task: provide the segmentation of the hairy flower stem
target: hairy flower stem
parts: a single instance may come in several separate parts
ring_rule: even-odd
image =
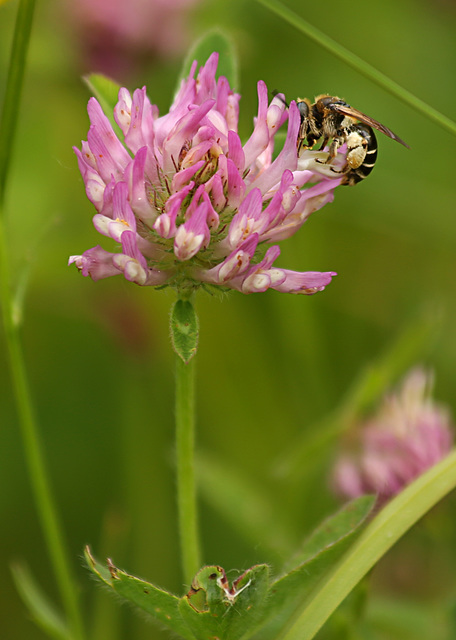
[[[178,514],[182,569],[185,582],[189,585],[200,567],[200,555],[198,533],[194,460],[195,424],[194,369],[194,359],[185,364],[180,357],[176,354],[176,434],[177,494]]]
[[[8,243],[5,230],[4,201],[7,178],[16,126],[28,47],[33,19],[35,0],[21,0],[19,5],[3,106],[0,121],[2,140],[0,147],[0,299],[13,391],[15,395],[27,466],[38,513],[66,613],[68,625],[74,640],[83,640],[85,636],[79,610],[75,586],[56,508],[51,491],[41,447],[33,407],[19,333],[19,314],[12,294],[10,277]]]

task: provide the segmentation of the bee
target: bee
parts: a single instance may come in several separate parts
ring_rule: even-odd
[[[301,120],[297,143],[298,157],[303,149],[312,149],[319,140],[323,138],[320,149],[324,148],[331,141],[327,158],[324,164],[330,164],[336,156],[340,146],[347,142],[346,164],[341,171],[331,168],[336,173],[344,173],[342,184],[353,185],[359,182],[370,174],[376,162],[378,146],[374,128],[408,148],[407,144],[388,128],[384,125],[351,106],[340,98],[323,94],[317,97],[312,105],[308,99],[298,99],[297,104]]]

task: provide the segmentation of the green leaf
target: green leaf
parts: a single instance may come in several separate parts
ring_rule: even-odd
[[[306,596],[335,565],[359,533],[372,509],[375,499],[371,496],[364,496],[350,503],[333,516],[325,521],[310,537],[292,563],[293,569],[289,572],[275,580],[270,586],[269,593],[267,617],[269,621],[266,627],[262,628],[258,636],[262,640],[268,640],[274,638]]]
[[[120,130],[114,119],[114,108],[118,101],[118,96],[120,85],[104,75],[95,73],[83,77],[83,80],[100,104],[105,114],[108,118],[115,129],[116,133],[120,134]]]
[[[187,640],[215,640],[236,640],[249,638],[264,614],[269,582],[269,569],[267,565],[257,565],[247,570],[229,586],[225,572],[220,566],[208,566],[201,569],[193,580],[191,589],[185,596],[179,598],[147,582],[128,574],[114,566],[109,559],[106,566],[100,564],[92,555],[89,548],[85,548],[85,556],[89,567],[101,581],[107,585],[118,595],[132,603]]]
[[[23,565],[15,564],[11,568],[14,581],[19,594],[29,610],[36,623],[50,636],[59,640],[70,640],[72,635],[62,615],[44,593],[27,568]]]
[[[192,590],[180,601],[180,613],[198,640],[209,640],[220,635],[226,609],[224,598],[225,594],[218,581],[226,576],[222,567],[214,566],[206,566],[198,572],[192,583]]]
[[[192,64],[196,59],[201,67],[213,52],[219,52],[219,61],[218,65],[217,76],[226,76],[232,90],[239,90],[239,79],[237,59],[233,42],[226,32],[219,28],[214,28],[205,33],[190,49],[184,61],[178,81],[176,92],[179,90],[182,80],[186,78],[190,72]]]
[[[351,501],[346,504],[335,514],[324,520],[312,533],[307,539],[299,551],[287,565],[289,571],[302,564],[313,557],[322,552],[347,536],[358,530],[360,526],[366,522],[366,520],[371,513],[376,501],[376,497],[367,495]]]
[[[179,598],[164,590],[160,589],[152,584],[130,575],[114,566],[111,561],[105,566],[96,561],[87,546],[85,550],[85,556],[89,567],[99,579],[111,588],[116,594],[129,601],[144,611],[176,633],[189,640],[195,640],[193,635],[184,621],[179,611]]]
[[[188,300],[178,299],[172,308],[170,319],[170,330],[173,347],[177,355],[187,364],[196,353],[198,342],[198,319],[193,304]]]
[[[443,497],[456,486],[456,450],[417,479],[380,511],[346,552],[307,596],[301,604],[296,616],[292,619],[287,633],[282,636],[284,640],[312,640],[325,622],[356,585],[372,568],[376,563],[395,543],[398,539]]]
[[[181,599],[180,610],[182,615],[198,640],[212,640],[216,637],[220,640],[235,640],[248,638],[264,615],[269,581],[269,567],[265,565],[256,565],[245,572],[229,587],[225,572],[220,566],[208,566],[200,570],[192,584],[192,588],[187,596]]]

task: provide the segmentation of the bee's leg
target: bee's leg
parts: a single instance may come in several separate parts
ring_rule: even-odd
[[[301,156],[298,159],[298,168],[300,171],[307,170],[314,171],[326,176],[331,177],[330,167],[327,163],[328,153],[326,152],[308,150],[303,152]]]
[[[329,139],[329,137],[325,137],[319,149],[319,151],[321,151],[327,146]]]
[[[313,149],[315,145],[319,138],[315,136],[311,133],[307,133],[307,135],[302,137],[301,132],[298,136],[298,156],[300,152],[300,151],[305,150]],[[305,139],[307,140],[307,144],[303,144]]]
[[[332,166],[328,168],[333,172],[333,173],[341,175],[347,173],[350,169],[350,167],[346,164],[342,169],[338,169]]]
[[[329,148],[329,154],[328,158],[327,163],[330,163],[337,155],[338,149],[343,145],[345,141],[344,137],[340,136],[333,138],[333,140]]]
[[[361,144],[349,149],[346,157],[347,165],[350,169],[356,169],[360,167],[364,162],[366,158],[367,152],[367,144],[364,139]]]

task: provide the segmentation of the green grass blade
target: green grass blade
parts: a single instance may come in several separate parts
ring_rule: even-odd
[[[456,450],[410,485],[385,507],[366,528],[329,574],[307,597],[285,633],[281,636],[281,640],[311,640],[330,616],[358,583],[372,568],[377,562],[398,540],[409,529],[440,500],[456,486]]]
[[[270,596],[262,625],[256,636],[256,640],[276,640],[278,633],[283,629],[308,593],[313,591],[317,585],[322,582],[361,532],[372,509],[375,498],[371,496],[364,496],[347,504],[335,514],[328,518],[321,524],[304,544],[288,565],[285,573],[272,582],[269,591]]]
[[[35,5],[35,0],[22,0],[19,5],[8,73],[4,101],[1,114],[0,123],[0,206],[3,202],[5,190],[18,118],[18,108],[21,96],[27,56]]]
[[[308,37],[363,75],[423,115],[428,119],[433,121],[456,136],[456,123],[452,120],[429,105],[380,71],[309,23],[300,16],[276,0],[257,0],[262,4],[298,29]]]
[[[21,0],[18,7],[4,100],[0,121],[0,296],[4,327],[12,384],[16,401],[22,438],[29,475],[42,527],[64,605],[66,616],[74,638],[82,640],[85,636],[79,609],[77,590],[72,575],[72,570],[57,509],[52,493],[40,440],[18,328],[20,317],[20,303],[21,290],[18,291],[19,298],[13,300],[11,289],[9,247],[9,239],[6,235],[4,209],[5,193],[17,123],[19,119],[21,97],[35,5],[35,0]]]

